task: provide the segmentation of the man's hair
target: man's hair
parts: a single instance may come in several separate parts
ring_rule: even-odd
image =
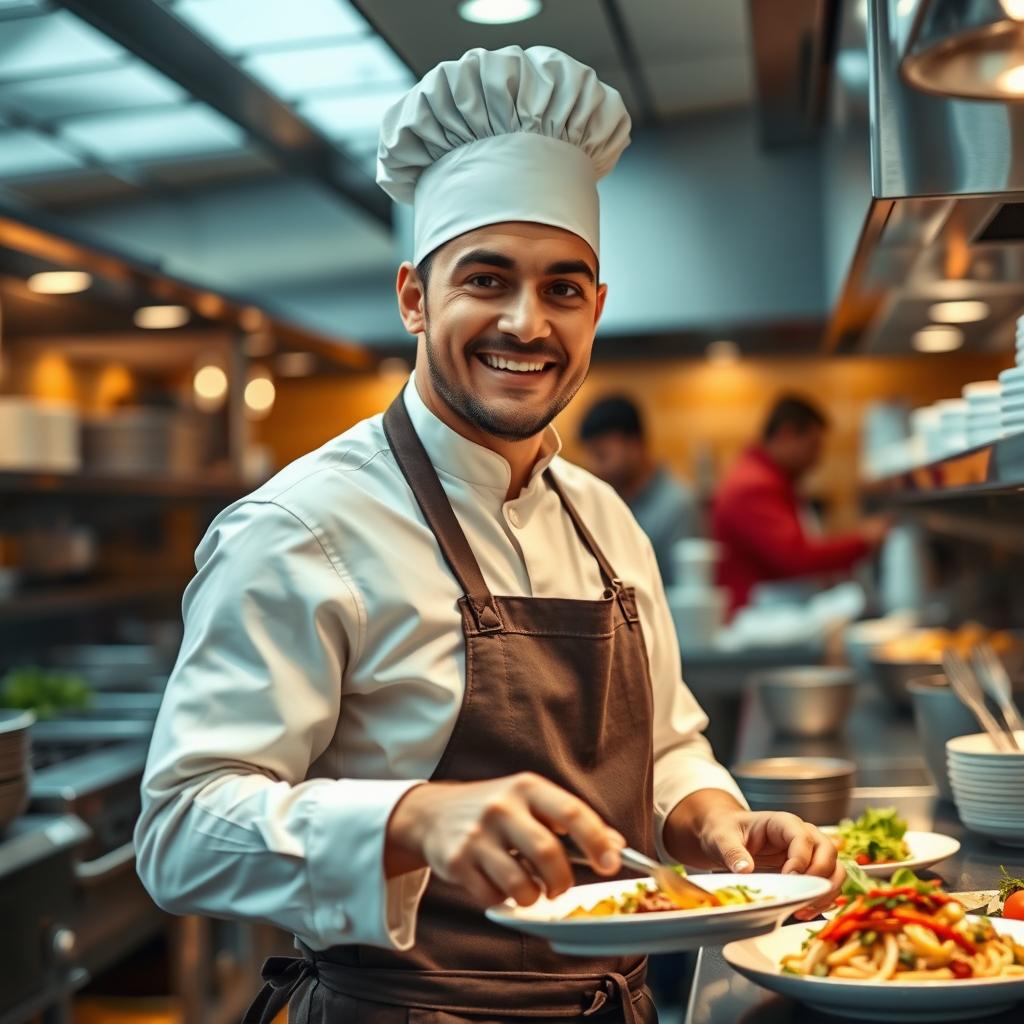
[[[766,441],[771,439],[784,428],[790,428],[798,434],[803,434],[813,428],[825,428],[829,425],[826,416],[816,405],[797,395],[789,394],[779,398],[773,406],[764,423],[762,431],[762,439]]]
[[[638,408],[634,402],[626,396],[615,395],[603,398],[594,404],[585,415],[580,428],[580,438],[585,441],[612,433],[618,433],[629,437],[642,438],[644,434],[642,418]]]

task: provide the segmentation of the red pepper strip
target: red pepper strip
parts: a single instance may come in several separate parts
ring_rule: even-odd
[[[885,919],[878,921],[867,921],[863,920],[844,922],[842,927],[836,929],[833,934],[829,936],[829,941],[840,944],[851,935],[857,932],[873,931],[877,933],[898,932],[904,927],[900,921],[892,919]]]
[[[816,937],[825,940],[830,940],[833,933],[840,925],[855,921],[861,922],[866,918],[866,911],[859,895],[841,915],[835,917],[823,927]]]
[[[892,912],[894,918],[906,924],[918,924],[929,929],[941,940],[949,939],[953,941],[967,952],[973,955],[976,951],[976,946],[965,936],[951,927],[924,916],[914,913],[897,909]]]

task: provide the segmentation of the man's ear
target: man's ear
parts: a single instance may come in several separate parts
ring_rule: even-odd
[[[413,263],[406,261],[399,266],[396,282],[396,293],[400,315],[406,330],[410,335],[417,336],[425,332],[426,320],[426,291]]]
[[[602,315],[606,300],[608,287],[606,283],[600,283],[597,288],[595,315],[594,325],[596,329]]]

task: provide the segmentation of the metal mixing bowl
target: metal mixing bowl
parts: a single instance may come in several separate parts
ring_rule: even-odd
[[[857,677],[854,669],[817,666],[785,668],[759,673],[752,677],[765,712],[776,732],[786,735],[804,738],[813,738],[835,734],[840,729],[853,704]]]

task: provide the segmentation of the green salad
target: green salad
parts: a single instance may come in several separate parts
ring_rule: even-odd
[[[839,823],[837,842],[839,853],[844,857],[862,865],[890,863],[910,859],[911,853],[904,838],[906,831],[906,821],[900,818],[894,808],[869,808],[855,820],[845,819]]]

